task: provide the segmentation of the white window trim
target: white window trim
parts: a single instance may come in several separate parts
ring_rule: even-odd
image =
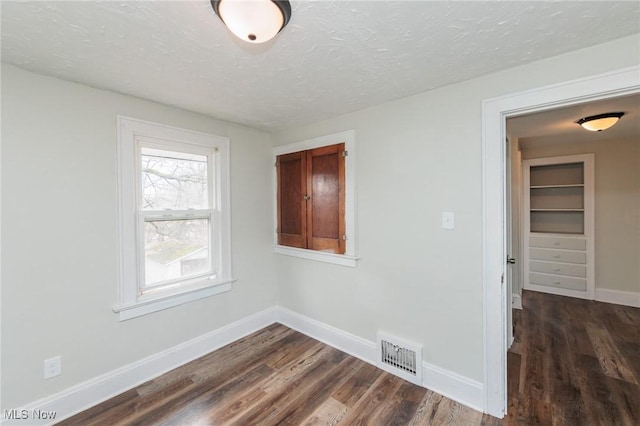
[[[357,267],[357,258],[356,212],[356,155],[355,130],[351,130],[272,148],[274,165],[278,156],[285,154],[313,149],[345,142],[345,150],[349,153],[345,158],[345,225],[347,238],[345,254],[337,254],[308,249],[295,248],[278,244],[277,224],[277,203],[274,203],[274,249],[275,253],[328,263],[351,267]],[[273,200],[277,200],[277,171],[274,166],[273,183]]]
[[[230,158],[228,138],[154,123],[122,116],[118,116],[117,158],[118,162],[118,276],[119,302],[113,309],[119,316],[120,321],[125,320],[168,308],[230,290],[233,281],[231,267],[230,187],[229,168]],[[139,295],[140,285],[139,264],[144,261],[141,257],[138,245],[137,181],[136,174],[139,173],[137,137],[145,137],[175,142],[208,149],[215,148],[216,154],[214,160],[216,206],[219,210],[217,216],[219,220],[215,250],[216,256],[216,275],[213,279],[206,277],[201,280],[189,280],[192,284]]]

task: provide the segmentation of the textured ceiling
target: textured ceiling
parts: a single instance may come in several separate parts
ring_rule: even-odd
[[[552,144],[631,139],[636,139],[640,144],[640,94],[610,98],[516,117],[507,119],[507,128],[512,138],[518,138],[523,148]],[[575,123],[578,119],[608,112],[624,112],[625,114],[613,127],[601,132],[593,132],[587,131]]]
[[[293,12],[290,24],[273,40],[265,45],[249,45],[234,39],[215,15],[208,0],[198,1],[125,2],[121,1],[93,2],[18,2],[2,1],[2,60],[32,71],[157,101],[254,127],[272,131],[317,121],[474,77],[640,32],[640,1],[539,2],[331,1],[292,1]]]

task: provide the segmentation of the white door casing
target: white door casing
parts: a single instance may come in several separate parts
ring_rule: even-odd
[[[506,373],[507,331],[507,309],[511,309],[511,302],[507,303],[507,294],[505,282],[506,264],[506,169],[505,165],[506,157],[504,140],[506,136],[506,118],[576,104],[640,92],[640,65],[620,70],[483,101],[483,133],[482,148],[483,178],[483,302],[484,380],[485,412],[499,418],[505,417],[507,403]]]

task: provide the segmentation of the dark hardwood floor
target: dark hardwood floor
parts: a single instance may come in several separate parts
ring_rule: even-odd
[[[509,398],[508,413],[504,423],[511,424],[576,425],[640,425],[640,309],[605,303],[524,291],[522,311],[514,310],[515,340],[508,354],[508,382]]]
[[[425,389],[402,380],[360,360],[279,324],[275,324],[268,327],[63,421],[61,425],[292,425],[324,425],[345,424],[380,425],[437,424],[471,425],[490,424],[499,421]]]
[[[515,311],[516,340],[508,354],[508,415],[502,421],[471,409],[435,393],[404,381],[360,360],[279,324],[268,327],[63,421],[62,425],[342,425],[496,425],[500,424],[585,425],[640,425],[640,309],[529,292],[523,294],[524,311]]]

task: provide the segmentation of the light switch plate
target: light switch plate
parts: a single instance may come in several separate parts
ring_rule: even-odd
[[[454,230],[455,228],[455,216],[453,212],[443,212],[442,215],[442,229],[449,230]]]

